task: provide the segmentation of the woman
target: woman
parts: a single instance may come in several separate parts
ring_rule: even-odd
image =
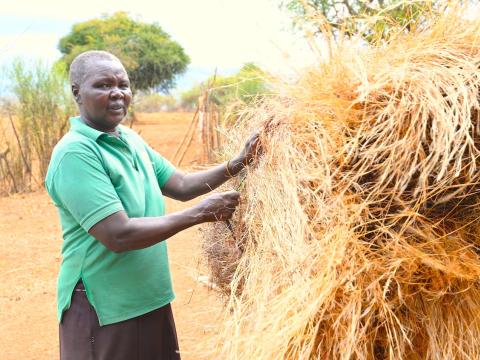
[[[70,78],[72,91],[81,116],[71,119],[71,128],[54,149],[46,179],[46,188],[58,209],[63,231],[62,261],[58,283],[58,315],[60,322],[60,347],[61,359],[116,359],[179,359],[178,343],[170,303],[174,299],[168,263],[166,239],[179,232],[194,225],[206,222],[229,220],[239,202],[239,193],[232,191],[212,195],[191,208],[171,214],[165,215],[163,195],[182,201],[190,200],[216,188],[238,173],[252,161],[259,147],[258,135],[253,135],[239,155],[226,163],[201,172],[184,175],[145,143],[136,133],[120,124],[126,115],[132,96],[128,75],[120,61],[112,54],[102,51],[89,51],[79,55],[70,66]]]

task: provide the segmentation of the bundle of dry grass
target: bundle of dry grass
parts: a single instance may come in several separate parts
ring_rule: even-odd
[[[336,43],[327,62],[307,72],[295,86],[288,86],[287,93],[244,115],[248,128],[263,125],[264,157],[242,182],[243,207],[234,222],[235,241],[229,231],[213,229],[206,238],[209,262],[229,297],[224,326],[218,339],[215,358],[231,359],[480,359],[480,18],[467,21],[451,12],[410,34],[401,34],[384,46],[353,48],[346,42]],[[241,140],[247,131],[238,128],[235,134]],[[232,148],[238,148],[238,142],[232,141]]]

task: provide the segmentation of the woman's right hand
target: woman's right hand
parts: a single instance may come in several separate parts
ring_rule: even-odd
[[[227,191],[229,192],[218,193],[211,195],[203,200],[197,205],[195,207],[199,212],[201,219],[205,222],[224,221],[229,220],[232,216],[236,208],[239,204],[239,200],[240,194],[236,191]]]

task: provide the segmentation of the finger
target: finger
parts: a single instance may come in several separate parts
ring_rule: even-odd
[[[233,191],[226,192],[224,193],[227,198],[230,199],[235,200],[239,199],[240,195],[240,193],[236,191],[232,190]]]
[[[235,200],[238,200],[240,196],[240,193],[236,191],[232,193],[231,194],[231,198]]]
[[[260,144],[260,139],[259,134],[256,134],[254,138],[252,138],[252,147],[254,147],[258,146],[259,142]]]
[[[224,221],[225,220],[230,220],[232,218],[233,214],[234,213],[228,213],[226,214],[222,217]]]
[[[258,132],[253,132],[249,137],[246,142],[246,146],[249,147],[251,147],[254,142],[255,142],[257,138],[258,140],[259,134]]]
[[[233,215],[235,211],[233,210],[228,210],[226,209],[222,214],[222,219],[224,219],[224,220],[228,218],[231,218]]]
[[[236,211],[236,207],[232,206],[227,206],[223,208],[222,211],[227,212],[234,212]]]

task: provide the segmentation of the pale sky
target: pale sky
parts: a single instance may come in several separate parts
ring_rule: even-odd
[[[54,0],[0,0],[0,65],[9,63],[13,58],[43,59],[51,63],[61,56],[56,48],[60,38],[69,32],[73,24],[118,11],[125,11],[145,22],[156,22],[177,41],[182,45],[191,59],[190,72],[179,81],[181,86],[187,87],[188,83],[199,81],[198,77],[208,77],[217,66],[220,73],[231,73],[247,62],[253,61],[264,68],[275,73],[296,69],[311,62],[313,57],[305,41],[300,35],[294,35],[291,27],[290,14],[278,8],[279,0],[84,0],[77,1]]]

